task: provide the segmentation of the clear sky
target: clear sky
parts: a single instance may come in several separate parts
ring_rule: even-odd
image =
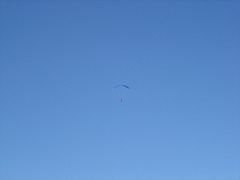
[[[240,174],[240,2],[223,0],[200,1],[109,1],[22,1],[0,0],[0,162],[0,180],[240,180]],[[112,87],[119,84],[127,84],[131,89],[123,102],[112,92]]]

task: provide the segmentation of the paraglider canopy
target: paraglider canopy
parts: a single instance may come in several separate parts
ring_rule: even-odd
[[[114,89],[120,87],[122,87],[130,89],[128,86],[124,85],[118,85],[112,88]]]
[[[119,96],[121,103],[125,97],[127,93],[130,89],[130,87],[126,85],[122,84],[120,85],[114,86],[113,89],[114,93]]]

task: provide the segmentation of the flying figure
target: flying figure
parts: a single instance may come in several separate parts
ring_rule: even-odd
[[[114,93],[115,93],[119,96],[120,100],[120,102],[123,102],[123,97],[124,99],[130,88],[129,87],[129,86],[121,84],[119,85],[118,85],[114,87],[112,88],[114,89],[112,89]]]

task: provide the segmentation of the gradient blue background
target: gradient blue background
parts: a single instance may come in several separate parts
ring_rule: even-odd
[[[240,174],[240,1],[158,1],[120,1],[59,1],[19,1],[0,1],[0,68],[1,72],[0,85],[0,180],[161,180],[240,180]],[[123,103],[113,94],[112,87],[124,83],[132,88]]]

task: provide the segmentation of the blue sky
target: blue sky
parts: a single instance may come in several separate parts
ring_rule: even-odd
[[[97,179],[108,180],[240,180],[240,76],[240,1],[149,1],[100,1],[59,1],[19,1],[0,1],[0,119],[0,180],[93,180]],[[122,103],[112,91],[112,87],[118,84],[127,84],[131,89]]]

